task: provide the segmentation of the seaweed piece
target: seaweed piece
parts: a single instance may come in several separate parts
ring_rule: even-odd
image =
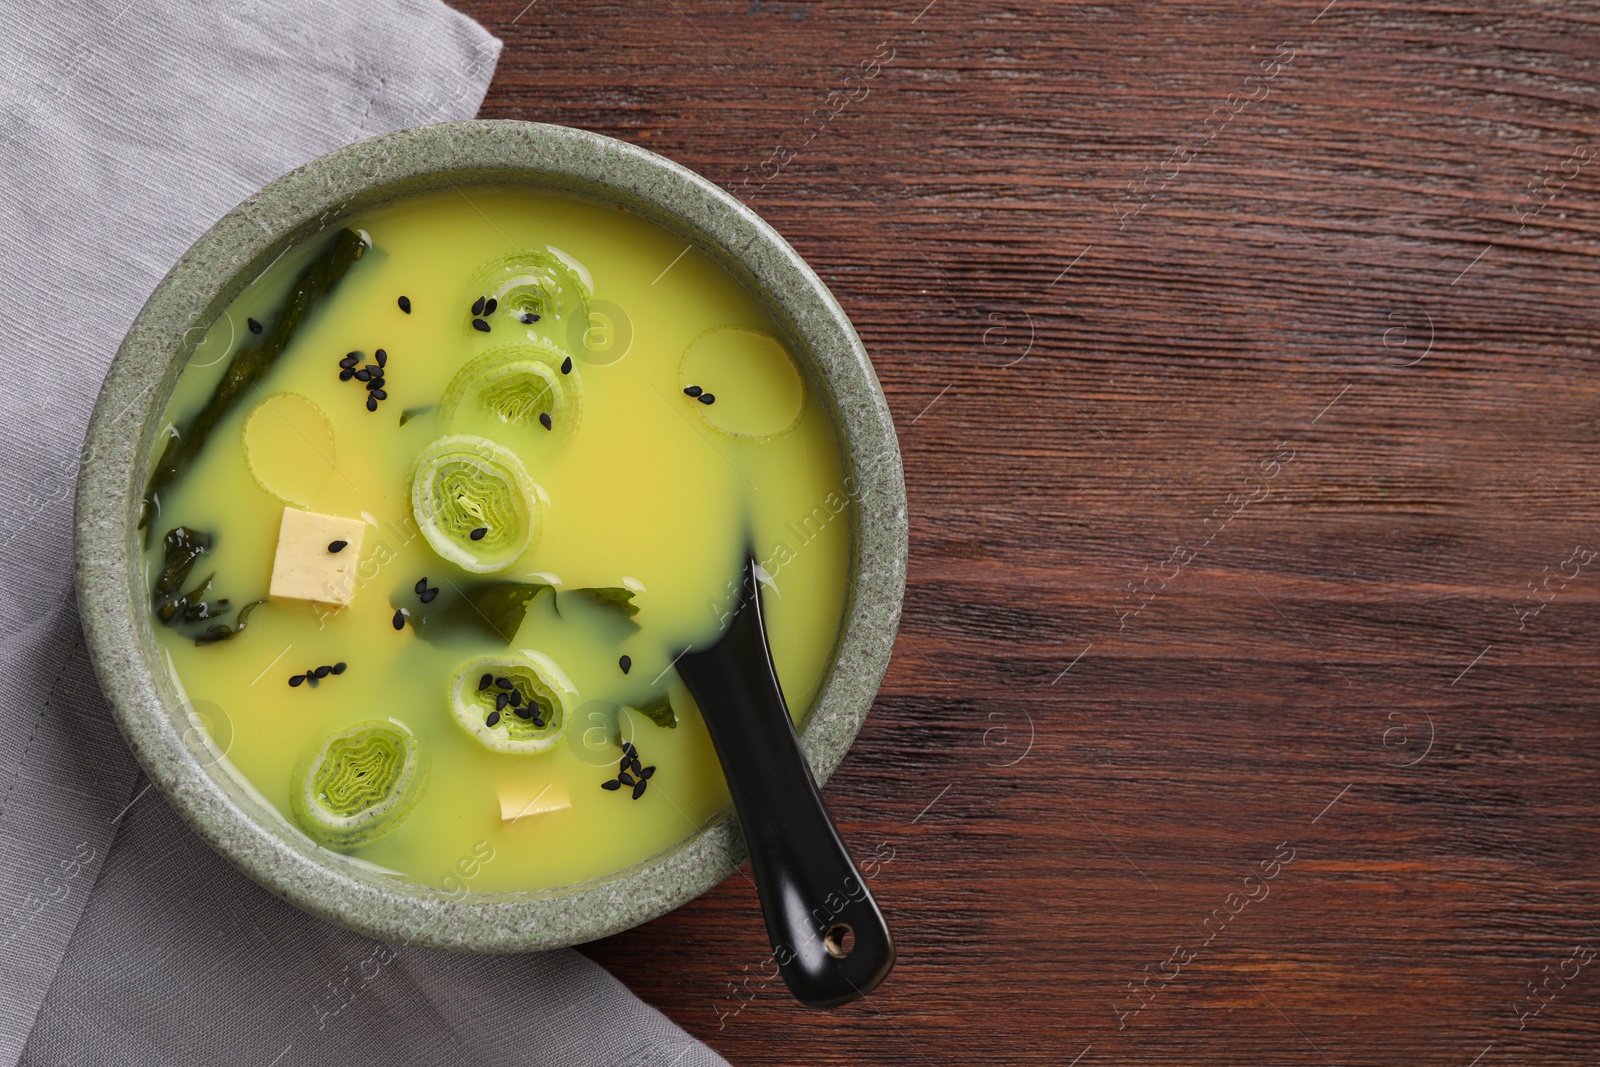
[[[231,601],[225,598],[214,601],[199,599],[184,609],[181,619],[185,623],[219,618],[228,612]],[[190,594],[186,598],[203,598],[205,592],[209,591],[210,581],[209,576],[205,586]]]
[[[514,640],[533,600],[549,584],[536,582],[495,581],[470,584],[464,587],[453,586],[422,608],[409,606],[415,591],[409,586],[396,593],[392,600],[396,606],[407,605],[407,619],[422,637],[430,640],[470,632],[509,643]]]
[[[180,526],[168,531],[164,539],[165,553],[162,567],[152,587],[152,595],[158,604],[171,599],[178,593],[196,562],[212,545],[209,534]]]
[[[208,594],[215,575],[213,573],[205,578],[202,582],[187,593],[159,602],[156,611],[158,618],[164,623],[170,625],[183,622],[213,617],[204,598]],[[223,601],[218,607],[225,607],[227,601]]]
[[[618,610],[630,618],[638,614],[640,608],[632,602],[635,592],[629,589],[620,587],[601,587],[597,588],[578,588],[570,591],[572,595],[584,596],[604,606]]]
[[[676,728],[679,721],[667,693],[661,692],[652,697],[647,703],[629,706],[652,720],[657,726],[665,728]]]
[[[209,534],[180,526],[169,531],[164,538],[165,553],[162,567],[152,586],[153,607],[159,620],[168,625],[213,618],[224,612],[228,602],[223,600],[211,605],[205,601],[215,574],[210,575],[187,593],[179,593],[196,563],[211,546],[212,540]]]
[[[225,598],[212,601],[206,600],[215,576],[214,571],[186,593],[180,592],[195,564],[212,546],[212,538],[207,533],[180,526],[168,531],[164,538],[165,553],[162,567],[152,585],[153,610],[161,623],[170,626],[220,619],[229,609],[231,601]],[[230,638],[245,628],[246,620],[252,609],[263,601],[258,600],[241,608],[235,625],[220,623],[209,628],[195,639],[197,644],[206,644]]]
[[[412,419],[433,409],[436,405],[432,404],[429,404],[416,407],[403,410],[399,418],[399,425],[404,426]]]
[[[248,618],[255,608],[263,604],[266,600],[256,600],[240,608],[234,625],[221,623],[208,628],[205,632],[194,639],[196,646],[202,646],[229,639],[235,636],[246,628]]]
[[[498,636],[507,643],[513,641],[520,628],[529,606],[538,593],[549,586],[542,583],[497,582],[483,584],[467,588],[460,599],[461,612],[470,612],[466,624],[476,625]]]
[[[354,261],[360,258],[368,247],[365,237],[347,228],[340,231],[325,250],[308,264],[295,280],[279,313],[261,334],[252,333],[240,344],[209,399],[187,424],[175,431],[149,477],[139,527],[145,529],[155,512],[159,494],[173,484],[202,450],[212,431],[246,393],[267,375],[317,303],[332,291]]]

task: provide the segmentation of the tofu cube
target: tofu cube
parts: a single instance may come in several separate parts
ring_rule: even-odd
[[[523,818],[571,808],[571,801],[566,786],[558,783],[540,784],[536,782],[503,784],[500,788],[499,797],[503,822],[514,823]]]
[[[355,591],[355,580],[366,523],[358,519],[349,519],[286,507],[283,512],[269,590],[271,597],[305,600],[342,607],[349,604]],[[329,551],[329,544],[342,540],[347,544],[338,552]]]

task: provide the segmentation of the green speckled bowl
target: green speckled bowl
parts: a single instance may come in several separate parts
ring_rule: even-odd
[[[731,816],[644,864],[602,879],[551,891],[455,896],[403,882],[339,858],[286,831],[284,821],[245,786],[197,756],[191,720],[158,657],[149,617],[136,525],[143,485],[163,409],[194,345],[225,306],[281,251],[348,216],[409,194],[471,184],[524,185],[616,203],[681,236],[739,278],[767,307],[837,425],[848,472],[856,485],[854,581],[834,663],[800,735],[817,780],[826,782],[862,725],[889,659],[903,595],[907,538],[906,501],[896,436],[879,384],[851,323],[819,278],[778,234],[733,197],[683,167],[635,146],[582,130],[533,123],[472,121],[405,130],[340,149],[281,177],[223,217],[176,264],[140,312],[109,371],[91,422],[76,498],[76,583],[89,649],[120,726],[147,774],[202,837],[255,881],[312,913],[364,934],[390,941],[476,951],[536,950],[584,942],[632,927],[677,907],[718,883],[743,857],[743,842]]]

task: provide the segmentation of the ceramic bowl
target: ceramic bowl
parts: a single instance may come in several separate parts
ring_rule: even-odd
[[[592,132],[525,122],[471,121],[408,129],[337,150],[277,179],[227,214],[194,244],[157,287],[135,321],[110,369],[93,414],[80,473],[76,509],[76,586],[90,654],[119,725],[148,776],[195,831],[244,873],[276,894],[327,920],[381,940],[471,951],[525,951],[582,943],[637,925],[687,902],[722,880],[743,857],[743,843],[731,811],[666,853],[611,876],[554,890],[456,896],[362,868],[290,832],[268,804],[196,743],[198,724],[169,679],[154,641],[136,526],[144,483],[165,405],[196,343],[221,311],[281,252],[356,213],[414,193],[485,185],[516,186],[570,193],[621,206],[677,234],[723,266],[764,303],[834,422],[855,487],[853,582],[834,662],[801,728],[801,744],[819,782],[826,782],[857,734],[887,666],[903,596],[907,535],[906,501],[896,435],[880,386],[851,323],[820,279],[775,231],[728,193],[660,155]]]

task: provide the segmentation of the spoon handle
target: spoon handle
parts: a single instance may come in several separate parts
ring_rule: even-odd
[[[864,996],[881,982],[895,962],[895,947],[886,922],[829,817],[799,743],[770,658],[753,567],[747,566],[744,596],[725,635],[707,651],[687,653],[678,660],[679,673],[699,707],[717,751],[741,824],[775,959],[788,988],[801,1003],[815,1008],[834,1008]]]

